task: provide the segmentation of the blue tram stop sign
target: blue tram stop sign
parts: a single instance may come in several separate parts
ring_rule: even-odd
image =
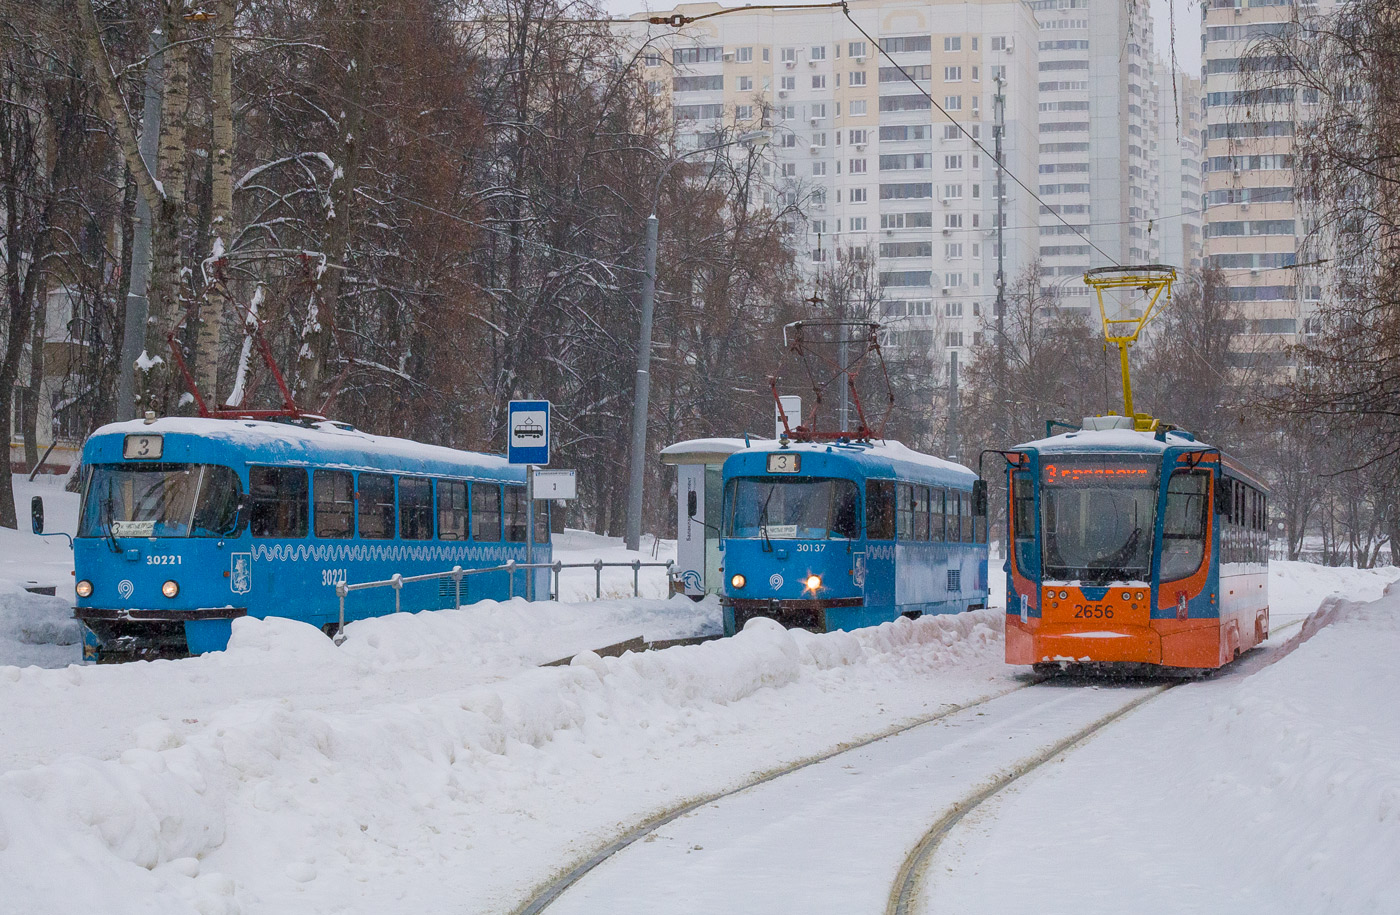
[[[550,427],[551,405],[549,401],[510,401],[508,411],[508,461],[512,464],[548,465],[550,461]]]

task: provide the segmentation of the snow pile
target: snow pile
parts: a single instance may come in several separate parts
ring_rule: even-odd
[[[1395,862],[1400,860],[1400,715],[1392,701],[1400,692],[1400,593],[1366,605],[1329,598],[1277,662],[1251,674],[1249,662],[1216,678],[1178,688],[1119,722],[976,814],[944,849],[927,892],[941,910],[1057,913],[1174,912],[1303,913],[1400,912]]]
[[[331,672],[340,667],[404,663],[403,641],[381,639],[375,648],[361,626],[356,651],[339,651],[314,628],[283,620],[239,620],[229,652],[205,659],[59,671],[0,669],[0,704],[21,681],[90,679],[81,701],[104,704],[103,680],[162,679],[163,671],[196,668],[223,681],[224,709],[210,704],[183,717],[141,721],[142,711],[128,708],[137,746],[107,760],[70,755],[0,776],[0,894],[15,911],[216,912],[439,910],[449,901],[463,911],[500,911],[562,863],[618,828],[694,796],[727,787],[754,770],[813,754],[934,708],[992,692],[1001,681],[999,613],[985,612],[898,622],[863,632],[816,635],[757,620],[733,639],[611,659],[583,652],[567,667],[530,669],[494,682],[395,697],[390,675],[377,702],[364,695],[345,705],[297,696],[244,698],[240,689],[263,671]],[[474,677],[470,669],[455,670],[463,684]]]

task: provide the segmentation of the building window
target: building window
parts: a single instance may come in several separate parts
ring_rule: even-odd
[[[701,47],[697,48],[681,48],[673,50],[673,64],[691,64],[715,62],[722,61],[723,48],[719,47]]]
[[[823,74],[814,74],[811,78],[811,89],[826,89],[826,76]]]
[[[657,67],[661,66],[663,61],[661,53],[657,51],[647,51],[644,57],[644,65],[647,67]]]
[[[812,176],[825,176],[827,173],[827,163],[823,161],[816,161],[812,163]]]
[[[944,97],[944,108],[949,111],[958,111],[962,109],[962,97],[958,95]]]
[[[723,89],[723,75],[714,75],[712,76],[686,76],[673,78],[673,90],[679,92],[702,91],[714,91]]]
[[[736,57],[736,61],[741,63],[752,62],[753,58],[753,48],[750,46],[746,47],[741,47],[737,48],[735,53]]]
[[[850,217],[850,230],[854,232],[862,232],[867,230],[867,217]]]
[[[946,199],[962,199],[963,195],[963,186],[960,184],[946,184],[944,188],[942,196]]]
[[[785,63],[796,61],[796,49],[791,47],[781,49],[780,54],[780,59]]]
[[[752,120],[754,116],[752,105],[738,105],[735,109],[735,115],[736,119],[741,121]]]
[[[822,45],[820,46],[811,46],[809,60],[826,60],[826,47]]]
[[[944,82],[957,82],[962,80],[962,70],[961,66],[946,66],[944,69]]]
[[[849,85],[852,87],[858,87],[868,85],[865,71],[851,71],[849,74]]]
[[[961,154],[956,154],[952,155],[945,155],[945,169],[950,170],[960,170],[963,166],[963,158]]]
[[[850,190],[850,203],[862,203],[867,202],[867,188],[854,188]]]
[[[858,159],[853,159],[849,160],[848,166],[850,174],[863,174],[867,173],[867,160],[863,158]],[[852,202],[855,202],[853,190]]]
[[[737,82],[737,89],[740,91],[753,91],[753,78],[748,76],[739,76]]]
[[[962,243],[945,243],[945,257],[949,260],[960,260],[963,256],[963,247]]]
[[[853,100],[849,102],[849,114],[852,116],[865,116],[867,113],[867,104],[866,100]]]
[[[947,37],[943,38],[944,52],[954,52],[962,50],[962,44],[960,35],[955,37]]]
[[[823,103],[814,103],[810,109],[810,117],[814,119],[823,119],[827,117],[827,106]]]
[[[848,56],[853,57],[863,57],[867,54],[866,47],[866,43],[863,41],[854,41],[848,43]]]
[[[1008,46],[1008,40],[1006,36],[992,36],[990,44],[990,50],[995,51],[1006,51]]]
[[[784,76],[780,78],[780,89],[786,91],[791,91],[795,90],[795,76]]]

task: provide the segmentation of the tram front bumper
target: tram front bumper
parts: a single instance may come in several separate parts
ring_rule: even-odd
[[[247,615],[247,607],[228,607],[177,609],[108,608],[74,607],[74,615],[83,629],[83,656],[86,661],[103,662],[176,658],[225,648],[232,620]]]
[[[787,628],[800,628],[815,632],[828,632],[826,610],[836,608],[863,606],[864,600],[859,597],[824,599],[782,599],[722,598],[722,605],[732,610],[734,618],[734,631],[742,630],[750,619],[761,617],[772,619]]]

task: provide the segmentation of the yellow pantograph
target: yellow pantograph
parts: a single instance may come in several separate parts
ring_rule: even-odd
[[[1164,305],[1170,301],[1172,286],[1176,278],[1175,268],[1166,265],[1152,264],[1148,265],[1102,267],[1089,270],[1084,275],[1084,282],[1096,291],[1106,343],[1117,346],[1120,358],[1125,416],[1133,418],[1134,428],[1144,431],[1154,431],[1158,422],[1147,414],[1134,413],[1129,365],[1128,350],[1137,341],[1142,330],[1159,311],[1158,304],[1165,292]],[[1127,295],[1110,295],[1110,301],[1105,303],[1105,292],[1115,293],[1120,291]]]

